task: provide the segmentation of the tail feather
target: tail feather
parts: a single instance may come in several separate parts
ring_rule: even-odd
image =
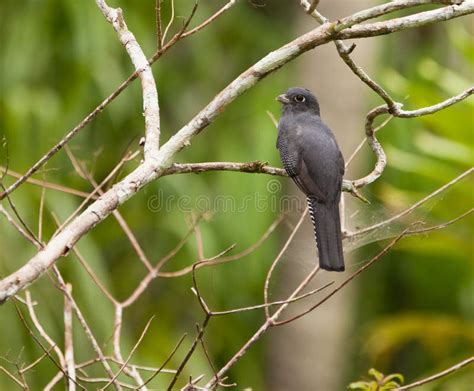
[[[313,223],[316,240],[319,256],[319,264],[322,269],[330,271],[345,271],[343,251],[341,228],[339,212],[339,206],[320,203],[314,198],[308,198],[308,203],[310,215]]]

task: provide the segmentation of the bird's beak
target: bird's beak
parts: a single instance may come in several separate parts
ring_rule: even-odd
[[[284,94],[278,96],[277,95],[276,100],[283,104],[288,104],[290,101],[286,95]]]

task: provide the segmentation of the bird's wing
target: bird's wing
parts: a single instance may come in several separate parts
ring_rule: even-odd
[[[335,138],[326,126],[321,122],[311,123],[311,126],[301,138],[301,142],[300,146],[302,163],[299,178],[305,188],[310,190],[310,194],[316,197],[319,202],[325,202],[338,203],[340,198],[341,187],[344,170],[344,163],[342,155],[337,145]]]
[[[293,179],[304,193],[309,196],[314,196],[320,202],[325,202],[327,197],[326,196],[319,187],[316,181],[314,181],[312,176],[311,171],[308,166],[303,157],[302,157],[300,161],[300,169],[299,175],[293,178]]]

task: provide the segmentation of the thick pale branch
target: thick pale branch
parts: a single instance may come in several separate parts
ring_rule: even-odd
[[[160,121],[157,89],[150,65],[146,57],[132,32],[129,31],[120,8],[115,9],[108,6],[104,0],[96,0],[97,5],[104,15],[114,28],[120,41],[126,50],[140,78],[143,94],[143,114],[145,118],[145,140],[144,151],[145,159],[153,158],[156,154],[159,147],[160,125]]]

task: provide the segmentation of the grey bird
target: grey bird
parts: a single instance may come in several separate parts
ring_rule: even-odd
[[[308,89],[293,87],[276,99],[283,104],[281,117],[278,126],[278,137],[276,146],[279,151],[282,163],[286,171],[302,192],[306,195],[310,214],[314,228],[319,256],[319,263],[321,268],[330,271],[344,271],[344,261],[339,210],[342,181],[345,169],[344,161],[333,133],[321,120],[319,103],[314,95]]]

